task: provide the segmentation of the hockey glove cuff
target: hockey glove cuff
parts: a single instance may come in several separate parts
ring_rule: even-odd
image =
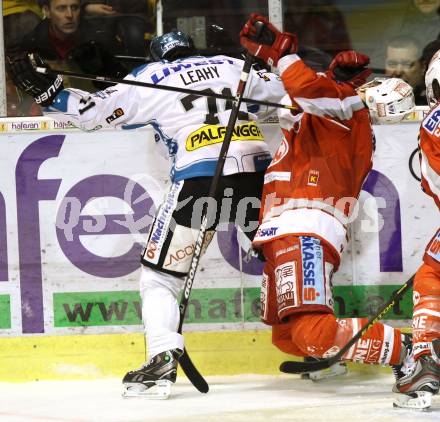
[[[331,63],[327,72],[328,76],[337,81],[350,83],[355,88],[357,88],[365,83],[366,83],[367,78],[371,75],[372,71],[366,67],[370,61],[369,57],[361,53],[352,50],[340,52],[336,55]]]

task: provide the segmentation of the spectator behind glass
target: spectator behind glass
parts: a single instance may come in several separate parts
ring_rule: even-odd
[[[42,15],[41,10],[36,1],[32,0],[5,0],[2,5],[3,11],[3,23],[4,35],[5,49],[8,50],[12,47],[20,43],[23,35],[34,28],[41,20]]]
[[[38,54],[51,68],[77,72],[116,77],[124,77],[129,71],[113,58],[113,51],[117,51],[117,40],[105,31],[95,32],[89,31],[81,22],[80,0],[40,0],[45,18],[32,31],[25,35],[19,46],[15,46],[14,50]],[[8,106],[8,111],[17,115],[41,115],[40,109],[29,96],[19,93],[20,103],[13,108]],[[96,88],[103,89],[111,85],[103,82],[95,82],[65,77],[64,82],[65,86],[96,91]],[[8,101],[14,101],[13,97],[9,95]]]
[[[440,30],[440,17],[439,12],[440,4],[440,0],[410,0],[409,7],[406,8],[402,19],[400,28],[397,29],[396,35],[409,35],[416,38],[421,46],[425,46],[431,41],[438,37]]]
[[[425,75],[430,62],[433,56],[440,48],[440,38],[427,44],[423,49],[420,61],[422,74],[423,76],[423,82],[425,79]],[[424,98],[423,105],[429,104],[426,97],[426,85],[423,83],[424,87],[421,94]]]
[[[200,55],[209,56],[221,54],[243,59],[243,49],[240,45],[237,28],[242,27],[248,18],[250,11],[257,10],[267,15],[268,0],[217,0],[209,2],[204,0],[162,0],[163,8],[163,22],[164,32],[169,32],[176,28],[190,35]]]
[[[385,72],[386,76],[401,78],[412,86],[414,91],[415,99],[417,105],[426,105],[426,98],[424,94],[424,85],[423,70],[421,60],[421,48],[416,38],[409,36],[398,36],[390,41],[387,46],[385,64]]]
[[[440,50],[440,39],[435,39],[437,40],[432,41],[425,46],[422,52],[421,61],[423,76],[423,78],[425,74],[429,64],[434,54],[439,50]]]
[[[157,0],[83,0],[81,4],[87,21],[87,25],[94,27],[105,27],[121,39],[123,47],[122,54],[129,56],[141,57],[145,57],[149,55],[149,41],[155,31],[155,7]]]
[[[41,10],[36,1],[32,0],[4,0],[2,5],[3,13],[4,45],[7,52],[19,45],[24,34],[35,27],[41,20],[42,15]],[[10,80],[8,75],[6,75],[6,90],[7,116],[14,117],[31,115],[34,102],[30,96],[22,96]]]
[[[115,36],[104,31],[90,31],[80,20],[81,11],[80,6],[80,0],[43,0],[43,11],[46,18],[32,31],[25,36],[21,44],[21,50],[36,53],[48,62],[52,67],[101,75],[119,77],[125,76],[128,71],[113,58],[113,54],[118,53],[119,46]],[[90,82],[75,80],[69,80],[66,85],[84,89],[91,87]],[[100,83],[94,83],[95,87],[102,88],[108,85]]]
[[[297,34],[300,45],[305,45],[320,49],[333,56],[341,50],[349,50],[352,48],[344,17],[332,0],[291,0],[284,2],[284,30],[293,33]]]

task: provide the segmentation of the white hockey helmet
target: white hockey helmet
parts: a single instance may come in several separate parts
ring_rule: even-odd
[[[433,107],[438,103],[440,99],[440,50],[435,53],[430,62],[427,69],[425,76],[426,95],[429,107]]]
[[[369,109],[373,124],[384,124],[397,123],[401,121],[407,113],[411,112],[415,106],[415,100],[413,90],[409,84],[400,78],[375,78],[374,80],[360,87],[359,90],[365,94],[365,102]]]

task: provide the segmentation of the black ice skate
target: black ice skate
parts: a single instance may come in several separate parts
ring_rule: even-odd
[[[183,350],[177,349],[172,350],[163,352],[155,356],[149,362],[138,369],[127,373],[123,379],[123,397],[144,397],[154,399],[166,399],[170,396],[171,390],[171,384],[176,382],[178,359]]]
[[[394,407],[404,407],[418,409],[428,409],[431,405],[432,395],[437,394],[440,388],[440,372],[439,355],[435,356],[435,360],[431,355],[422,355],[415,363],[410,372],[398,379],[393,388],[393,392],[402,394],[394,401]],[[440,347],[440,339],[432,341]],[[432,352],[436,353],[433,347]]]

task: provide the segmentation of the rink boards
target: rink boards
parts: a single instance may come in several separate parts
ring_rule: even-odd
[[[144,359],[144,353],[138,285],[139,257],[155,208],[161,201],[168,177],[168,162],[157,153],[152,130],[82,132],[42,118],[0,120],[0,358],[9,365],[1,365],[0,380],[115,375],[140,364]],[[438,221],[438,214],[432,201],[420,191],[419,183],[411,173],[419,174],[416,154],[418,122],[375,128],[377,147],[373,170],[366,181],[360,199],[358,216],[351,226],[349,247],[345,253],[342,267],[335,277],[335,301],[337,314],[344,316],[372,314],[390,295],[394,288],[410,277],[419,266],[425,245],[432,235]],[[282,356],[270,344],[270,333],[259,321],[259,287],[262,264],[257,260],[243,261],[244,250],[234,226],[230,225],[216,235],[207,254],[203,259],[194,284],[188,318],[184,328],[191,354],[206,373],[219,374],[243,372],[269,373],[276,370]],[[391,324],[407,325],[411,314],[410,294],[387,314]],[[277,138],[277,125],[264,125],[263,130],[267,136]],[[35,359],[29,370],[19,375],[22,360]]]

